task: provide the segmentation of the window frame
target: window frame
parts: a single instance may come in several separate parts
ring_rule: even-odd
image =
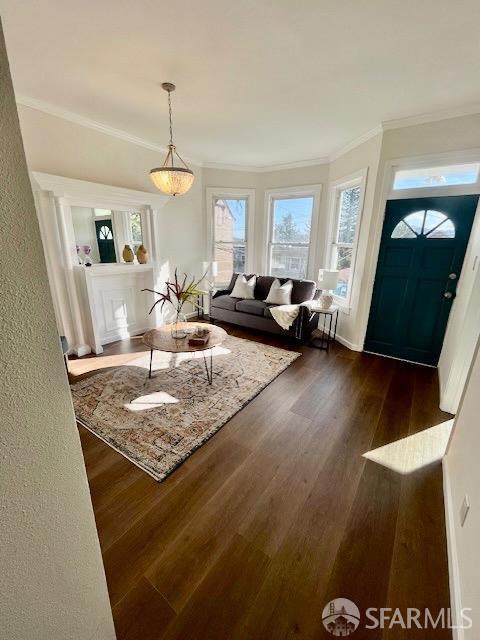
[[[305,278],[310,278],[315,279],[313,272],[315,262],[316,244],[316,240],[318,236],[318,222],[321,198],[322,184],[313,184],[307,185],[266,190],[265,193],[265,225],[264,238],[266,238],[263,263],[265,265],[263,270],[266,275],[271,275],[271,264],[272,250],[275,245],[298,246],[307,246],[308,250],[306,271]],[[279,243],[273,241],[273,224],[274,218],[273,211],[273,207],[275,200],[284,199],[295,199],[303,197],[313,197],[310,236],[308,243]]]
[[[355,289],[357,277],[356,271],[359,239],[363,214],[367,181],[368,167],[358,172],[341,178],[330,183],[329,222],[327,255],[327,263],[330,269],[336,270],[338,261],[334,261],[335,249],[339,247],[352,248],[351,267],[351,275],[348,286],[346,298],[333,294],[334,303],[345,311],[349,312],[352,304],[353,293]],[[357,220],[354,238],[352,243],[338,242],[338,230],[340,215],[340,198],[342,192],[356,187],[360,187],[360,195]]]
[[[254,270],[254,243],[255,235],[254,231],[255,209],[255,189],[218,187],[207,187],[206,193],[207,242],[208,242],[207,254],[208,262],[214,261],[215,251],[215,236],[214,213],[214,206],[217,199],[246,199],[246,218],[245,223],[246,227],[245,240],[245,269],[246,273],[252,273]],[[215,287],[227,286],[230,282],[216,282]]]

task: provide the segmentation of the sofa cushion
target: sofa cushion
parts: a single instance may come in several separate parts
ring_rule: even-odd
[[[316,289],[316,282],[309,280],[293,280],[293,286],[291,298],[291,304],[299,304],[306,301],[313,299]]]
[[[253,315],[264,316],[264,311],[266,307],[266,303],[260,300],[251,300],[245,299],[237,302],[235,306],[236,311],[247,313]]]
[[[267,276],[261,275],[257,277],[257,281],[255,291],[255,298],[258,300],[265,300],[267,297],[270,290],[271,286],[275,279],[273,276]]]
[[[264,315],[266,318],[273,319],[273,317],[271,313],[271,308],[274,307],[279,306],[274,304],[269,304],[267,303],[264,310]]]
[[[265,301],[267,303],[281,305],[291,305],[291,294],[293,286],[292,280],[289,280],[281,285],[279,279],[275,279],[271,287],[267,297]]]
[[[211,302],[211,306],[231,311],[235,311],[235,307],[236,303],[241,299],[235,298],[228,294],[225,294],[212,298]]]
[[[233,297],[250,300],[255,299],[256,276],[254,275],[249,278],[242,274],[238,276],[235,282],[234,288],[230,294]]]
[[[235,285],[238,276],[241,275],[245,275],[245,276],[247,280],[251,278],[252,276],[257,274],[241,274],[235,271],[232,275],[229,285],[228,284],[227,289],[230,293],[232,291]]]

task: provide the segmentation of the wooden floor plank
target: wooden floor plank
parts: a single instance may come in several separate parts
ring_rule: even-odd
[[[165,600],[145,578],[141,578],[113,610],[117,640],[158,640],[159,636],[168,626],[175,616],[174,612]]]
[[[225,326],[233,335],[303,352],[299,358],[160,485],[87,431],[80,431],[116,626],[119,640],[207,639],[252,640],[297,638],[312,640],[325,636],[321,620],[322,609],[330,597],[351,597],[360,606],[448,608],[449,600],[441,476],[438,463],[404,476],[363,456],[365,452],[404,438],[450,417],[438,409],[437,371],[346,349],[336,344],[328,353],[271,336]],[[71,380],[91,375],[97,368],[122,365],[144,349],[139,339],[108,345],[103,356],[71,360]],[[398,629],[368,636],[405,639],[424,635],[400,635]],[[434,637],[450,638],[448,631]]]

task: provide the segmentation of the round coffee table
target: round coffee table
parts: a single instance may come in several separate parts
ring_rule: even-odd
[[[177,339],[172,337],[171,332],[172,324],[164,325],[158,328],[147,331],[143,337],[143,341],[150,349],[150,355],[149,378],[152,378],[152,365],[153,351],[156,350],[173,353],[186,353],[202,351],[208,381],[211,386],[213,379],[213,357],[212,353],[213,347],[220,345],[226,338],[228,334],[221,328],[217,326],[209,324],[196,322],[178,323],[177,325],[178,329],[184,327],[191,331],[185,338]],[[208,328],[210,333],[208,342],[203,345],[189,345],[189,339],[194,337],[197,327]],[[206,351],[210,350],[209,365],[207,361]]]

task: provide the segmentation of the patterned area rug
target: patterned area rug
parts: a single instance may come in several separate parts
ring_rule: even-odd
[[[213,349],[213,384],[209,386],[206,375],[203,354],[172,354],[154,351],[152,379],[148,379],[149,353],[123,366],[103,371],[72,385],[72,392],[77,421],[160,482],[213,435],[235,414],[293,362],[301,354],[229,336],[222,345]]]

